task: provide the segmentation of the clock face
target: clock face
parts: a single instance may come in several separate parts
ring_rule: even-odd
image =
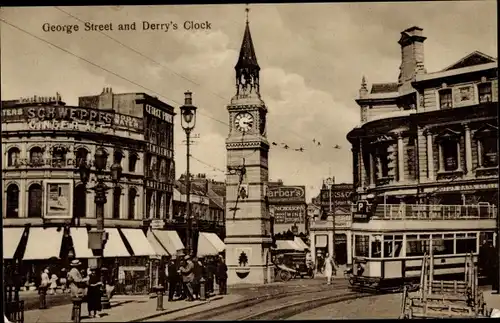
[[[235,119],[235,125],[238,130],[242,132],[246,132],[250,130],[253,126],[254,120],[253,116],[249,113],[248,112],[244,112],[239,114],[238,114]]]

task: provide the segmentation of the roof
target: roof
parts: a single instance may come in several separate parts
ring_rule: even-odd
[[[373,85],[372,83],[371,93],[370,91],[371,94],[380,93],[388,93],[397,92],[398,90],[398,83],[374,83]]]
[[[451,65],[442,70],[443,71],[447,71],[461,68],[466,67],[478,65],[490,63],[497,62],[497,59],[478,51],[474,51]]]
[[[254,47],[249,27],[249,24],[247,20],[245,29],[239,57],[238,61],[235,67],[237,69],[239,69],[251,67],[255,68],[260,69],[259,65],[258,65]]]

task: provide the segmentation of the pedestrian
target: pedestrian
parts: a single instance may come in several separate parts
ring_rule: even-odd
[[[85,289],[87,286],[88,278],[83,278],[81,273],[77,268],[81,266],[81,262],[76,259],[71,262],[70,266],[72,267],[68,274],[67,279],[72,299],[79,300],[83,301],[85,294]],[[72,311],[72,316],[71,320],[74,320],[73,313]]]
[[[57,287],[57,284],[58,278],[54,273],[51,275],[49,288],[48,290],[48,294],[50,295],[54,295],[56,291]]]
[[[178,282],[175,289],[175,292],[177,296],[180,300],[182,300],[186,299],[186,295],[184,291],[184,287],[183,283],[182,276],[179,272],[181,266],[184,261],[184,256],[185,255],[181,254],[175,259],[175,266],[177,274],[178,280]]]
[[[214,263],[214,259],[211,257],[206,259],[206,266],[207,286],[207,295],[209,295],[214,292],[214,277],[216,269],[216,267]]]
[[[184,291],[185,296],[188,298],[188,301],[192,301],[194,300],[193,295],[193,286],[192,286],[194,278],[194,265],[192,261],[191,260],[189,255],[184,256],[184,261],[179,270],[179,271],[182,276]]]
[[[174,300],[174,295],[176,290],[179,283],[179,275],[177,271],[178,270],[176,264],[174,256],[169,261],[167,266],[167,270],[168,292],[168,301],[170,302]]]
[[[324,263],[324,259],[322,253],[318,253],[317,258],[317,271],[320,273],[324,272],[323,271]]]
[[[222,255],[219,255],[216,272],[217,279],[219,287],[219,295],[223,295],[227,294],[227,267],[225,263],[224,259]]]
[[[89,317],[93,318],[96,317],[98,311],[100,312],[102,309],[101,302],[102,290],[101,292],[102,283],[96,271],[96,266],[91,266],[90,269],[89,276],[87,298],[87,305]]]
[[[331,283],[334,267],[333,258],[328,254],[326,254],[326,256],[324,268],[324,273],[327,278],[327,284],[330,285]]]
[[[67,289],[67,273],[65,268],[62,268],[59,280],[60,286],[61,284],[61,289],[63,294],[66,293]]]
[[[47,291],[49,287],[50,283],[49,274],[49,269],[45,268],[42,273],[41,276],[41,280],[40,284],[38,288],[39,298],[39,308],[41,309],[45,309],[47,308],[46,303],[46,299]]]
[[[193,271],[194,275],[193,286],[193,292],[195,299],[200,299],[200,281],[202,277],[203,273],[203,267],[202,265],[197,257],[193,257],[193,263],[194,267]]]

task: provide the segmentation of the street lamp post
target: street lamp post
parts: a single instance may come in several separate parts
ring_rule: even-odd
[[[106,191],[111,188],[104,183],[103,171],[104,171],[106,167],[108,155],[103,148],[97,148],[94,158],[94,164],[96,171],[96,176],[97,182],[96,186],[92,188],[95,192],[96,216],[96,228],[92,229],[88,232],[89,248],[92,249],[98,258],[98,262],[97,265],[102,284],[101,286],[102,290],[101,304],[103,309],[109,309],[110,305],[106,290],[106,283],[103,264],[104,256],[103,254],[105,245],[108,238],[104,228],[104,206],[107,202],[106,195]],[[84,159],[79,166],[80,177],[82,182],[86,185],[90,176],[90,167]],[[122,174],[122,168],[119,163],[115,162],[110,168],[111,174],[111,178],[115,186],[117,185]]]
[[[189,255],[193,250],[193,225],[190,207],[190,191],[191,187],[190,170],[190,136],[191,132],[194,128],[196,123],[196,112],[197,108],[192,103],[192,92],[188,91],[184,93],[185,95],[185,100],[184,105],[180,107],[181,113],[181,125],[184,130],[186,134],[186,143],[187,147],[186,156],[187,161],[186,168],[185,187],[186,185],[186,207],[187,229],[186,235],[187,241],[187,251]]]
[[[329,178],[331,177],[327,178],[326,183],[328,187],[329,193],[329,212],[332,217],[332,234],[333,232],[332,242],[333,246],[332,251],[332,258],[335,262],[336,250],[335,251],[336,244],[336,226],[335,211],[335,207],[334,202],[332,205],[332,194],[331,196],[332,188],[333,184],[334,185],[335,181],[335,177]]]

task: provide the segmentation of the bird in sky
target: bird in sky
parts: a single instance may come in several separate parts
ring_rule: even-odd
[[[341,145],[340,147],[338,144],[333,147],[336,149],[341,149]]]
[[[290,148],[289,147],[289,146],[285,144],[283,148],[286,149]]]
[[[277,146],[277,143],[276,142],[272,142],[272,145]]]

